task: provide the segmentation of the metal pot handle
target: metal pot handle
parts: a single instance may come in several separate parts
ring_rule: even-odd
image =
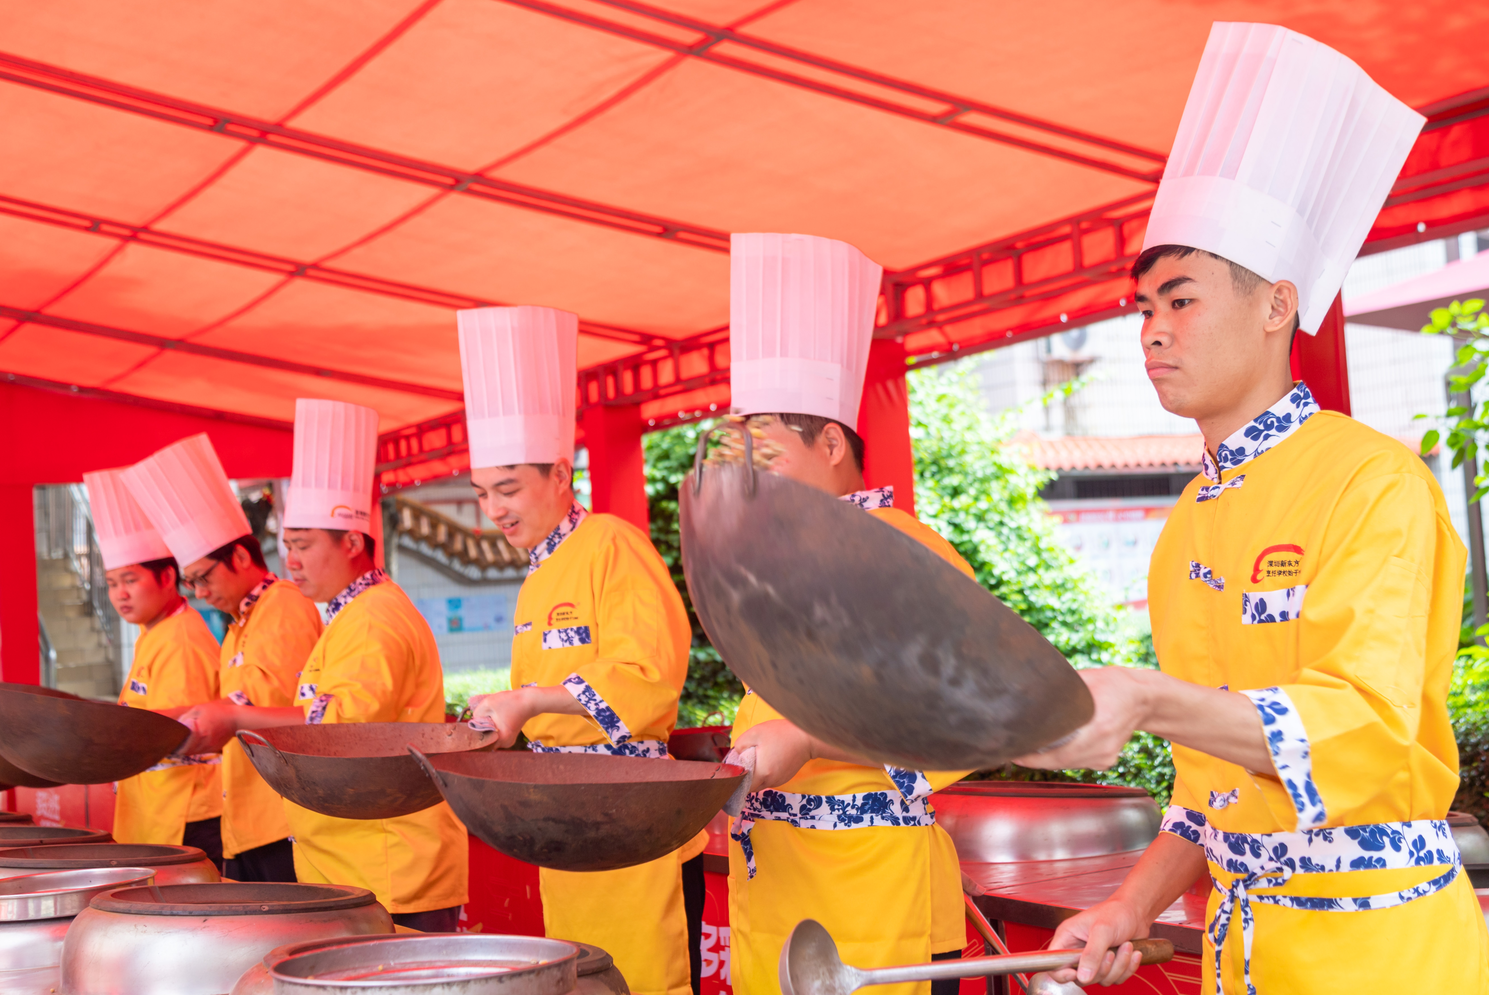
[[[444,783],[438,771],[432,765],[427,756],[410,743],[406,745],[408,753],[412,756],[443,795]]]
[[[757,485],[757,471],[753,462],[753,438],[746,425],[732,422],[705,430],[700,437],[695,455],[694,472],[694,495],[701,493],[703,470],[707,443],[713,432],[721,429],[738,431],[743,435],[745,450],[745,465],[748,470],[747,496],[754,497]]]
[[[256,731],[250,730],[239,730],[235,735],[251,759],[252,755],[249,738],[256,740],[257,744],[272,752],[281,763],[288,763],[281,752]]]

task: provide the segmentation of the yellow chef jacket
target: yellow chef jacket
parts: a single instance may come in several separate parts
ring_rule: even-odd
[[[324,629],[305,664],[296,692],[297,702],[305,708],[308,722],[444,722],[444,692],[437,647],[431,629],[402,590],[376,570],[360,578],[331,604],[344,603]],[[468,835],[446,802],[407,816],[383,820],[349,820],[318,814],[285,800],[284,807],[293,836],[297,879],[302,882],[339,884],[370,889],[391,913],[430,911],[461,905],[468,900]]]
[[[844,962],[865,968],[929,961],[932,955],[963,949],[966,935],[959,864],[953,842],[941,826],[881,826],[828,830],[796,827],[782,821],[756,821],[750,831],[756,871],[752,879],[741,844],[731,838],[729,889],[731,937],[731,976],[737,993],[777,992],[780,951],[789,933],[802,919],[815,918],[833,934]],[[777,791],[794,794],[827,796],[900,791],[883,768],[813,759]],[[971,578],[974,570],[944,538],[905,512],[892,507],[892,488],[878,488],[845,497],[873,516],[922,543]],[[783,716],[751,691],[741,704],[732,730],[735,739],[754,726]],[[936,791],[966,776],[965,772],[922,772],[929,788]],[[885,995],[925,995],[928,983],[884,987]]]
[[[119,699],[119,704],[158,711],[218,699],[217,642],[199,613],[183,600],[177,612],[140,633],[135,645],[133,662]],[[219,817],[223,811],[219,759],[216,755],[199,759],[167,757],[151,769],[116,783],[113,837],[120,843],[181,845],[186,823]]]
[[[1422,460],[1397,442],[1337,413],[1321,411],[1301,385],[1203,459],[1206,471],[1181,494],[1152,555],[1148,588],[1155,647],[1163,672],[1193,683],[1245,693],[1257,705],[1276,768],[1258,773],[1175,744],[1176,787],[1164,830],[1207,846],[1213,880],[1208,919],[1229,921],[1220,958],[1206,942],[1207,992],[1213,991],[1217,959],[1225,993],[1246,993],[1243,916],[1232,886],[1265,865],[1274,875],[1246,884],[1253,917],[1250,978],[1260,995],[1338,991],[1442,991],[1489,994],[1489,935],[1466,874],[1452,876],[1451,849],[1428,820],[1443,820],[1458,785],[1458,757],[1445,703],[1459,632],[1465,557],[1437,482]],[[1339,899],[1342,909],[1301,907],[1300,898]],[[1354,911],[1356,898],[1371,898],[1367,910]],[[1277,867],[1292,875],[1279,888]],[[1419,885],[1428,894],[1403,901]]]
[[[686,677],[691,631],[686,611],[666,566],[642,530],[610,514],[588,514],[576,503],[548,540],[530,555],[534,566],[517,596],[511,672],[511,685],[563,686],[587,709],[588,715],[543,714],[523,726],[534,747],[592,748],[586,751],[665,758],[665,745],[676,722],[678,698]],[[546,935],[595,944],[610,952],[635,995],[689,995],[689,952],[680,865],[707,845],[704,832],[686,847],[649,863],[612,871],[579,873],[539,869]]]
[[[295,584],[271,575],[244,598],[237,617],[228,626],[220,652],[220,693],[239,704],[260,707],[288,707],[294,705],[297,679],[322,630],[321,616],[314,603],[300,593]],[[288,838],[290,831],[280,797],[260,776],[236,739],[227,742],[222,754],[223,813],[221,826],[224,858],[233,858],[242,852]]]

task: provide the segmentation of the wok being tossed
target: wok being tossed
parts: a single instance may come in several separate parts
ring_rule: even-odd
[[[1090,719],[1094,705],[1083,681],[1058,651],[1008,607],[918,542],[854,506],[813,488],[758,468],[751,433],[740,428],[745,458],[738,462],[704,461],[707,433],[700,441],[694,470],[680,489],[682,552],[689,593],[706,632],[731,669],[785,717],[814,737],[874,760],[911,769],[955,770],[999,765],[1062,740]]]

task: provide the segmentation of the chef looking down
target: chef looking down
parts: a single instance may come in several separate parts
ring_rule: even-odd
[[[967,774],[890,769],[825,744],[788,722],[755,692],[748,690],[733,725],[734,749],[756,751],[752,785],[730,843],[731,975],[736,992],[777,992],[780,952],[786,938],[801,919],[816,918],[833,935],[845,962],[868,968],[958,958],[966,940],[958,858],[949,836],[935,822],[927,796]],[[847,243],[804,235],[748,233],[731,236],[731,388],[734,405],[774,454],[770,470],[838,497],[919,541],[969,576],[973,570],[944,539],[893,505],[893,488],[865,489],[862,440],[855,431],[880,285],[881,268]],[[894,992],[957,991],[955,980],[885,989]]]
[[[577,334],[576,315],[543,307],[461,310],[458,320],[474,487],[482,509],[513,545],[529,550],[529,570],[517,599],[510,677],[514,690],[472,698],[473,725],[496,728],[502,747],[511,746],[522,731],[535,752],[578,752],[665,760],[686,673],[691,631],[684,607],[666,566],[643,531],[614,515],[586,513],[572,492]],[[682,865],[706,846],[705,831],[680,850],[637,867],[582,873],[540,869],[539,879],[546,935],[594,944],[609,952],[636,995],[687,995],[691,990]]]
[[[197,726],[184,751],[217,748],[237,731],[289,725],[346,722],[444,722],[443,679],[433,633],[403,591],[376,566],[372,519],[377,413],[359,405],[301,398],[296,403],[293,474],[284,515],[284,564],[306,598],[327,604],[328,620],[298,679],[294,707],[262,707],[214,701],[186,712],[180,720]],[[385,820],[349,820],[319,814],[283,801],[294,844],[295,869],[298,881],[356,886],[371,890],[399,924],[423,931],[454,931],[467,896],[468,836],[445,802],[416,813]]]
[[[218,696],[235,705],[287,708],[293,705],[297,679],[323,628],[317,607],[290,582],[269,573],[261,549],[207,435],[199,434],[170,445],[125,471],[124,482],[156,527],[181,568],[183,584],[232,619],[218,653]],[[296,881],[289,823],[279,795],[263,780],[236,739],[222,746],[222,841],[226,877],[243,882]],[[166,711],[169,715],[184,714],[187,706]]]
[[[111,604],[125,621],[141,626],[130,670],[118,700],[121,705],[164,711],[217,697],[217,643],[199,613],[188,605],[177,589],[179,569],[164,541],[132,497],[122,479],[122,468],[84,473]],[[215,756],[167,757],[149,769],[117,783],[112,834],[119,843],[198,846],[220,868],[222,852],[219,822],[223,809],[219,758]]]
[[[1151,558],[1149,604],[1161,673],[1113,668],[1082,672],[1096,702],[1095,716],[1071,742],[1018,762],[1046,768],[1107,767],[1135,729],[1171,740],[1178,781],[1160,834],[1112,898],[1062,923],[1051,946],[1087,948],[1078,970],[1057,972],[1057,979],[1116,983],[1136,968],[1126,940],[1147,935],[1149,924],[1207,870],[1212,879],[1204,957],[1208,990],[1230,993],[1393,991],[1489,992],[1489,933],[1444,818],[1458,783],[1458,757],[1445,703],[1461,618],[1465,555],[1432,472],[1404,446],[1318,404],[1289,371],[1290,344],[1296,331],[1317,332],[1423,121],[1345,58],[1304,36],[1271,25],[1215,24],[1134,267],[1148,373],[1166,410],[1195,419],[1205,439],[1204,471],[1179,498]]]

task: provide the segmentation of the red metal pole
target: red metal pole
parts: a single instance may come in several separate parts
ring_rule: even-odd
[[[645,489],[641,410],[639,405],[613,405],[599,404],[589,408],[583,415],[582,428],[588,452],[592,511],[611,513],[623,518],[645,531],[649,530],[649,517]]]
[[[865,481],[871,487],[894,485],[896,507],[914,515],[914,463],[910,437],[910,421],[906,371],[906,350],[902,344],[891,339],[877,339],[872,342],[857,428],[865,443]]]
[[[40,683],[37,573],[32,488],[30,484],[0,483],[0,680],[34,685]]]
[[[1312,336],[1299,331],[1294,340],[1292,356],[1293,378],[1305,381],[1316,400],[1322,408],[1350,415],[1351,409],[1348,369],[1345,342],[1345,323],[1341,296],[1336,296],[1332,306],[1321,324],[1317,334]]]

